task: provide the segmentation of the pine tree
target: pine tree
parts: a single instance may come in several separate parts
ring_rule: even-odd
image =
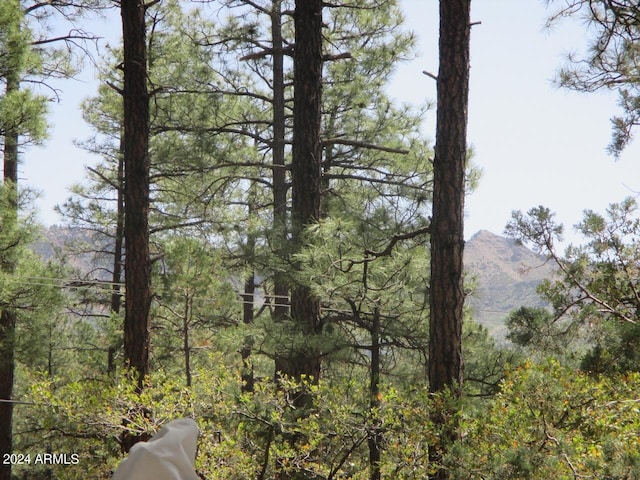
[[[440,0],[439,70],[437,80],[437,116],[434,173],[433,213],[431,227],[430,327],[429,370],[429,384],[431,392],[442,392],[448,389],[456,396],[460,394],[463,377],[462,342],[462,327],[464,300],[463,276],[464,222],[464,203],[467,157],[466,135],[469,81],[470,21],[470,0]],[[456,437],[455,427],[448,426],[439,444],[430,448],[430,459],[438,465],[444,453]],[[446,469],[438,467],[434,478],[439,479],[449,478]],[[449,412],[436,412],[434,418],[435,424],[442,423]]]
[[[640,357],[635,346],[640,332],[637,321],[640,317],[639,268],[640,249],[638,242],[640,235],[637,200],[628,197],[621,202],[611,204],[604,215],[587,209],[582,221],[574,227],[586,241],[583,245],[570,245],[562,255],[557,249],[564,227],[556,221],[550,209],[540,206],[525,212],[515,211],[505,231],[547,257],[557,266],[558,273],[555,278],[542,283],[538,292],[553,308],[553,312],[522,309],[512,313],[509,324],[511,335],[518,341],[559,357],[572,353],[582,353],[578,358],[585,370],[604,374],[634,372],[640,370]]]
[[[36,140],[43,136],[43,120],[45,109],[44,98],[36,96],[27,90],[21,90],[20,83],[24,74],[30,67],[34,59],[30,46],[31,36],[25,24],[24,16],[18,1],[10,0],[0,5],[0,78],[4,86],[4,93],[0,100],[0,131],[2,135],[4,172],[1,196],[1,212],[0,216],[3,240],[3,246],[0,258],[0,270],[3,275],[12,275],[15,271],[20,247],[24,242],[18,223],[19,196],[18,185],[18,155],[21,138]],[[12,452],[12,442],[13,393],[15,362],[15,342],[17,313],[13,304],[9,302],[4,304],[0,314],[0,399],[4,400],[0,405],[0,452]],[[0,478],[9,479],[11,475],[11,465],[4,461],[0,467]]]
[[[140,388],[149,370],[151,283],[151,271],[149,247],[149,227],[148,222],[150,181],[149,136],[150,124],[147,61],[146,16],[148,6],[140,0],[123,0],[121,4],[123,39],[123,124],[124,188],[125,278],[125,291],[124,352],[126,365],[138,373]]]

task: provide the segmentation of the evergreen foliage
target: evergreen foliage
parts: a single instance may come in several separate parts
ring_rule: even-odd
[[[638,295],[640,223],[636,199],[628,198],[619,203],[611,204],[604,215],[589,210],[585,211],[583,221],[575,226],[586,240],[584,245],[567,247],[563,256],[559,253],[556,246],[564,227],[556,223],[552,212],[544,207],[533,208],[526,213],[514,212],[506,231],[517,239],[530,245],[545,255],[559,267],[558,277],[542,283],[538,291],[553,308],[553,312],[526,309],[512,314],[509,324],[511,337],[519,343],[541,347],[548,352],[568,351],[569,344],[573,342],[573,349],[589,350],[583,357],[583,368],[595,372],[620,372],[637,371],[640,366],[634,345],[638,332],[637,326],[640,304]]]
[[[580,17],[590,29],[592,34],[583,55],[572,54],[568,56],[567,65],[560,70],[557,81],[560,86],[582,92],[592,92],[602,89],[609,89],[617,92],[622,114],[612,118],[612,138],[607,151],[618,158],[632,139],[634,129],[640,117],[640,105],[639,84],[635,70],[638,60],[638,42],[640,38],[640,15],[637,4],[630,0],[617,0],[613,2],[602,2],[598,0],[569,0],[554,11],[549,20],[550,25],[565,17]]]
[[[498,393],[478,415],[478,411],[462,413],[463,440],[456,446],[450,457],[451,478],[484,479],[517,479],[634,478],[640,473],[636,430],[639,419],[637,405],[638,374],[602,376],[592,376],[585,373],[578,373],[572,368],[562,367],[555,361],[545,361],[539,364],[528,361],[507,373]]]
[[[42,57],[32,48],[33,36],[18,0],[8,0],[0,6],[0,85],[4,86],[4,91],[0,96],[0,136],[3,145],[6,134],[18,135],[23,143],[28,141],[37,142],[44,140],[46,130],[46,97],[36,94],[33,90],[17,88],[16,82],[20,82],[24,77],[39,71],[42,64]]]

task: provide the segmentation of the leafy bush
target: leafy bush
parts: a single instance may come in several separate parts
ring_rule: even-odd
[[[476,479],[562,479],[595,478],[623,479],[640,478],[640,460],[638,432],[640,428],[640,377],[637,373],[608,377],[596,377],[561,366],[552,360],[539,364],[528,362],[509,372],[498,395],[490,401],[486,409],[475,410],[472,415],[465,415],[462,432],[463,437],[449,459],[455,478]]]

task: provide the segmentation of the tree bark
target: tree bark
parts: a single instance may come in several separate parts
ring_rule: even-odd
[[[320,219],[321,191],[321,164],[322,154],[320,137],[322,86],[322,0],[297,0],[295,8],[294,88],[292,167],[292,231],[294,249],[300,249],[304,228]],[[307,336],[311,341],[306,343],[304,349],[295,349],[290,357],[280,364],[281,372],[298,379],[306,376],[318,380],[321,368],[320,355],[313,343],[312,337],[321,331],[319,301],[312,294],[309,287],[302,285],[293,285],[291,293],[291,316],[301,334]]]
[[[150,129],[149,98],[147,87],[147,51],[145,18],[146,6],[143,0],[120,0],[123,34],[123,58],[124,80],[123,90],[124,136],[124,228],[125,250],[125,308],[124,331],[124,354],[125,366],[137,374],[138,391],[142,391],[145,378],[149,373],[151,278],[151,267],[149,245],[149,228],[148,224],[150,185],[149,135]],[[125,454],[137,442],[147,440],[146,436],[123,434],[120,446]]]
[[[437,80],[437,118],[434,169],[434,192],[431,234],[430,324],[429,365],[430,392],[439,392],[450,389],[456,397],[461,392],[463,369],[462,346],[462,323],[464,300],[463,277],[464,227],[463,222],[464,208],[466,158],[467,153],[466,138],[468,101],[470,26],[470,0],[440,0],[439,70]],[[431,449],[431,460],[439,464],[446,447],[455,437],[455,426],[446,426],[439,445]],[[445,422],[446,412],[439,412],[433,417],[436,424]],[[447,478],[447,471],[439,469],[433,478],[442,479]]]
[[[256,237],[253,231],[249,231],[247,235],[246,247],[248,262],[249,273],[244,283],[244,291],[242,296],[243,304],[243,324],[248,326],[253,324],[255,314],[254,309],[256,282],[256,276],[254,267],[252,263],[256,253]],[[254,370],[251,358],[251,354],[253,346],[253,338],[248,334],[243,341],[243,345],[240,352],[242,361],[241,380],[241,390],[244,392],[253,392],[255,387]],[[254,217],[254,203],[255,199],[253,194],[255,186],[252,184],[250,188],[248,210],[248,218]]]
[[[464,301],[463,278],[463,261],[464,239],[463,225],[466,159],[466,139],[469,69],[469,16],[470,0],[440,0],[440,65],[438,77],[436,142],[434,165],[434,189],[433,212],[431,227],[430,332],[430,359],[429,378],[431,392],[437,392],[447,388],[458,390],[462,382],[462,316]]]
[[[184,303],[182,323],[183,351],[184,357],[184,364],[186,383],[186,387],[192,387],[192,381],[191,358],[190,331],[192,313],[193,303],[193,296],[187,292],[184,299]]]
[[[4,211],[0,213],[2,220],[2,229],[12,235],[17,223],[18,209],[17,173],[18,157],[18,136],[17,132],[7,131],[4,136],[3,164],[4,164],[3,184],[4,192]],[[0,312],[0,400],[12,400],[15,368],[15,345],[16,323],[17,317],[14,309],[7,307]],[[13,404],[9,402],[0,402],[0,453],[11,453],[13,449]],[[5,275],[14,273],[16,264],[14,248],[10,247],[3,251],[0,261],[0,267]],[[8,72],[6,76],[6,94],[19,90],[19,79],[16,72]],[[0,462],[0,480],[9,480],[11,476],[11,463]]]
[[[241,390],[244,392],[253,392],[255,387],[254,370],[251,358],[252,340],[246,336],[241,352],[242,365],[241,382]],[[254,322],[255,281],[255,274],[252,269],[244,284],[244,292],[242,296],[243,302],[243,324],[250,325]],[[251,248],[252,252],[255,249]]]
[[[112,291],[110,305],[112,314],[119,315],[121,310],[121,299],[122,295],[121,288],[124,241],[124,142],[122,137],[120,148],[117,171],[117,176],[116,221],[112,277]],[[108,346],[107,373],[114,374],[116,369],[116,365],[115,361],[116,353],[122,344],[119,341]]]
[[[295,36],[294,59],[294,83],[292,170],[292,204],[291,223],[293,252],[298,251],[302,245],[302,235],[305,228],[320,219],[321,185],[321,158],[322,154],[320,138],[322,85],[322,0],[296,0],[294,18]],[[291,316],[295,335],[303,336],[303,340],[294,344],[288,351],[281,351],[276,359],[276,374],[289,376],[298,381],[305,379],[318,382],[321,371],[321,356],[314,338],[321,331],[319,300],[313,296],[309,287],[295,283],[291,288]],[[300,468],[286,469],[282,458],[276,458],[276,480],[310,480],[318,477]],[[304,387],[292,393],[295,409],[291,412],[295,419],[306,416],[314,401]],[[288,434],[284,437],[293,449],[303,440],[299,435]]]
[[[284,259],[288,255],[287,248],[287,194],[288,188],[286,179],[285,156],[285,134],[286,126],[285,95],[284,60],[284,45],[282,33],[282,23],[281,0],[274,0],[271,15],[273,78],[273,138],[272,149],[273,177],[273,224],[274,237],[273,242],[277,256]],[[288,303],[289,289],[287,279],[280,271],[274,271],[274,321],[283,321],[289,313]]]
[[[374,420],[370,430],[368,439],[369,457],[369,480],[381,480],[381,456],[383,436],[380,423],[378,410],[381,404],[380,395],[381,353],[380,337],[381,333],[380,311],[377,307],[373,313],[370,333],[371,343],[371,358],[369,390],[370,398],[369,409],[373,416]]]
[[[145,5],[142,0],[121,0],[121,11],[123,32],[124,80],[123,94],[124,110],[125,233],[125,296],[124,351],[126,365],[138,373],[140,387],[149,370],[151,280],[148,219],[149,209],[149,183],[150,163],[148,150],[150,121],[149,116],[149,97],[147,89],[147,52],[146,48]]]

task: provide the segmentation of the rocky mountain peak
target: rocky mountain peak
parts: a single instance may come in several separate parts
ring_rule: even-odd
[[[465,245],[465,267],[468,284],[472,285],[473,292],[467,303],[471,307],[473,318],[489,327],[492,331],[499,330],[509,312],[521,306],[542,306],[543,302],[536,293],[536,287],[542,280],[553,278],[554,268],[545,257],[539,255],[513,240],[482,229],[472,236]]]

